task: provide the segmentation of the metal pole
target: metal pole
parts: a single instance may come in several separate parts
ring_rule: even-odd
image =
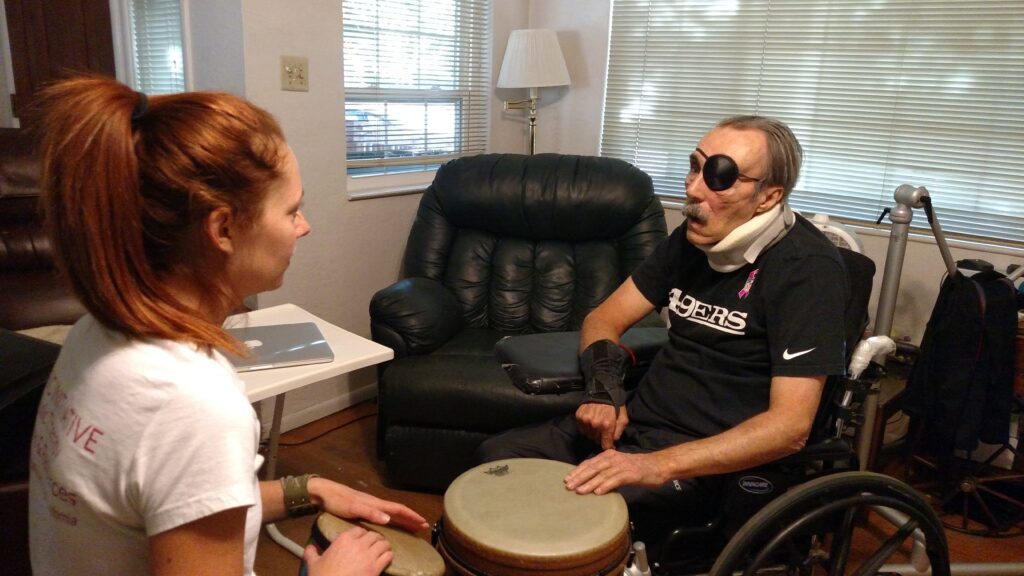
[[[529,101],[530,105],[529,112],[529,126],[530,148],[530,155],[535,154],[536,136],[536,124],[537,112],[538,90],[537,88],[530,88],[530,96]]]
[[[923,206],[921,198],[929,193],[925,188],[903,184],[894,191],[895,206],[889,214],[892,224],[882,281],[875,318],[874,334],[882,336],[891,336],[891,332],[911,221],[913,217],[913,208]],[[862,471],[867,469],[873,438],[874,421],[877,417],[878,407],[878,396],[876,392],[867,395],[863,403],[863,423],[856,434],[856,450]],[[884,366],[887,353],[881,353],[873,360]]]
[[[892,223],[888,249],[875,319],[874,335],[890,336],[906,248],[910,225],[913,217],[913,208],[922,206],[921,197],[928,195],[924,187],[915,187],[908,185],[901,185],[896,189],[894,196],[896,203],[889,216]],[[885,355],[875,358],[875,362],[884,363]]]
[[[285,398],[285,393],[276,396],[270,438],[270,446],[265,462],[265,478],[271,481],[275,480],[282,420]],[[304,549],[279,531],[275,523],[267,523],[265,527],[271,539],[299,558],[303,556]]]
[[[278,457],[279,444],[285,397],[284,393],[276,395],[272,424],[269,441],[269,449],[265,461],[265,480],[276,480],[276,469]]]
[[[536,143],[536,130],[537,104],[539,99],[538,88],[529,88],[531,94],[527,99],[503,102],[503,107],[505,110],[516,109],[527,109],[529,113],[529,152],[531,156],[535,153]]]

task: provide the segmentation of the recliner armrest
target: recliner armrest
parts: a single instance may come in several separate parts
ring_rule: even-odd
[[[504,369],[516,387],[529,394],[551,394],[584,389],[578,358],[580,331],[568,331],[511,336],[502,339],[494,347]],[[627,369],[626,379],[627,389],[635,384],[647,369],[656,354],[668,340],[668,330],[664,327],[642,327],[636,326],[624,333],[619,343],[631,349],[637,362]]]
[[[370,301],[371,331],[374,340],[394,349],[396,359],[405,356],[429,353],[447,342],[462,328],[463,322],[461,306],[449,290],[439,282],[424,278],[406,278],[378,291]]]

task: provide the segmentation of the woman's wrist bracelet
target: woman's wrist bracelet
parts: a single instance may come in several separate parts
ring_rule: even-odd
[[[311,500],[308,490],[308,480],[319,476],[315,474],[305,474],[300,476],[285,476],[280,479],[283,490],[285,509],[290,517],[298,517],[316,513],[320,510]]]

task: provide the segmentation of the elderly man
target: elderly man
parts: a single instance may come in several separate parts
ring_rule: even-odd
[[[691,155],[686,182],[685,222],[583,323],[580,347],[587,397],[575,414],[547,423],[509,431],[482,444],[477,455],[482,462],[511,457],[540,457],[580,464],[564,479],[566,487],[579,493],[604,493],[618,488],[639,526],[659,525],[661,518],[708,513],[721,482],[719,475],[761,465],[800,450],[808,437],[827,375],[845,373],[844,309],[848,291],[841,257],[829,241],[806,220],[791,211],[785,201],[798,178],[802,149],[789,128],[776,120],[752,115],[723,120],[702,138]],[[623,332],[657,307],[668,307],[669,340],[628,402],[622,389],[622,372],[628,354],[616,344]]]

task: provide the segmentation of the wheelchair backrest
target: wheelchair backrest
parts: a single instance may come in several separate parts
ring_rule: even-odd
[[[845,314],[846,361],[849,362],[854,349],[861,339],[869,321],[868,307],[876,268],[874,262],[865,255],[843,248],[837,248],[842,257],[846,271],[849,293]],[[808,443],[812,444],[826,439],[834,435],[834,422],[837,416],[837,403],[845,392],[844,377],[834,376],[827,379]]]

